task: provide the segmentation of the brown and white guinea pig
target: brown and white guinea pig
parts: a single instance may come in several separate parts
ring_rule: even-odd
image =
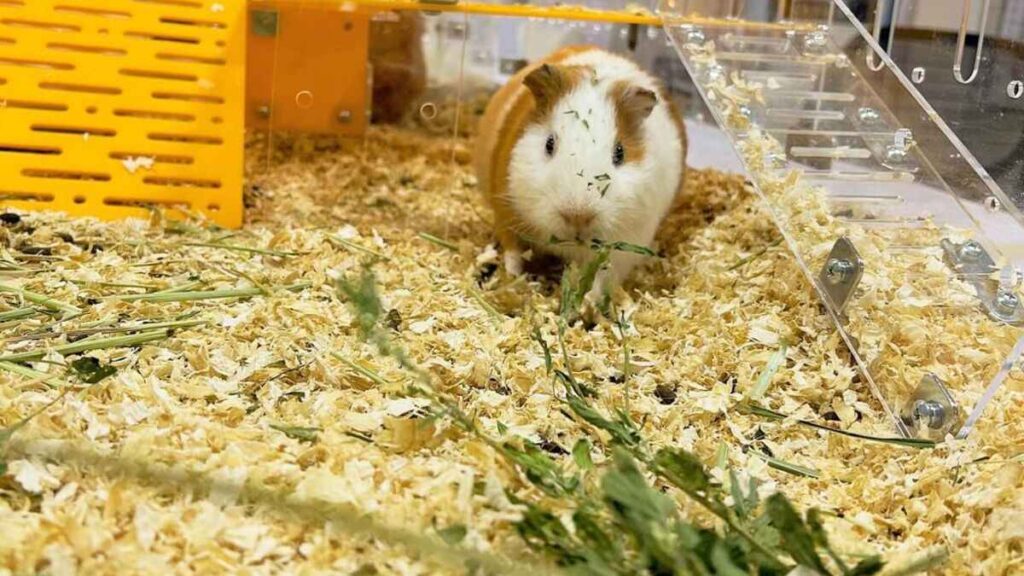
[[[593,47],[579,46],[562,49],[521,70],[491,98],[480,125],[475,162],[479,182],[495,214],[496,234],[503,251],[506,270],[515,276],[523,272],[523,253],[529,249],[553,253],[565,259],[583,262],[594,256],[583,244],[552,244],[548,239],[622,241],[650,247],[659,226],[682,186],[685,169],[686,137],[683,123],[658,81],[628,59]],[[612,253],[609,268],[600,272],[588,300],[598,299],[627,277],[642,256],[619,251]]]

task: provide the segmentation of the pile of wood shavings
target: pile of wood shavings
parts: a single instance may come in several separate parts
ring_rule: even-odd
[[[350,311],[334,292],[334,277],[357,273],[372,252],[387,258],[374,266],[395,338],[490,434],[523,436],[561,460],[585,431],[561,414],[531,329],[538,324],[552,341],[557,302],[557,273],[515,280],[503,275],[466,161],[468,144],[378,128],[361,144],[281,139],[269,155],[263,142],[252,145],[248,198],[251,222],[237,235],[140,222],[107,224],[34,213],[2,228],[5,257],[26,269],[2,280],[84,309],[85,314],[56,327],[50,314],[3,326],[4,354],[64,343],[62,332],[85,325],[112,326],[185,317],[206,321],[140,347],[88,352],[117,373],[87,387],[59,367],[70,360],[52,351],[34,366],[77,386],[16,434],[0,484],[0,572],[162,573],[172,563],[176,573],[438,573],[436,560],[389,545],[384,539],[348,534],[345,522],[276,514],[248,498],[253,489],[354,507],[387,524],[425,533],[465,525],[462,546],[516,558],[529,557],[511,527],[519,512],[500,490],[531,491],[490,449],[440,423],[422,426],[422,402],[404,396],[404,373],[360,341]],[[934,546],[949,547],[948,573],[1007,573],[1024,566],[1020,447],[1024,442],[1024,375],[1016,370],[971,440],[920,451],[860,441],[737,413],[734,404],[752,387],[784,340],[791,343],[764,403],[785,413],[879,435],[890,431],[813,292],[740,177],[694,171],[681,201],[659,235],[663,256],[638,273],[617,302],[627,316],[633,369],[624,377],[620,336],[612,324],[578,325],[566,334],[574,371],[599,389],[598,407],[628,406],[652,445],[680,445],[712,464],[724,444],[730,465],[764,481],[764,490],[784,490],[799,507],[817,506],[835,513],[828,526],[840,550],[887,552],[894,565]],[[0,423],[7,426],[56,398],[58,392],[35,380],[0,371]],[[105,297],[184,286],[200,291],[257,286],[266,293],[254,297],[186,302],[132,302]],[[219,481],[213,492],[108,469],[139,462],[174,466]],[[64,444],[110,455],[108,468],[46,457]],[[769,468],[757,452],[818,470],[819,479],[794,476]],[[46,340],[18,339],[49,326],[58,335]],[[188,244],[216,243],[260,249],[255,253]],[[13,294],[3,294],[3,310],[24,306]],[[424,239],[421,232],[442,238],[455,250]]]

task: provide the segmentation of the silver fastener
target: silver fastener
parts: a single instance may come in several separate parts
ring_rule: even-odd
[[[871,123],[876,122],[880,119],[880,115],[876,109],[869,107],[863,107],[858,110],[858,117],[862,122]]]
[[[698,28],[692,28],[686,31],[686,42],[696,44],[703,44],[706,39],[704,32]]]
[[[945,422],[946,416],[944,407],[939,402],[932,400],[919,400],[915,402],[913,413],[913,417],[916,422],[923,422],[929,429],[938,429],[942,427]]]
[[[257,108],[257,113],[263,118],[269,118],[271,115],[271,107],[268,105],[262,105]]]
[[[959,255],[963,260],[970,261],[976,261],[983,253],[983,249],[977,241],[973,240],[969,240],[962,245],[959,250]]]
[[[338,118],[339,122],[343,123],[347,123],[351,122],[352,118],[352,112],[346,109],[342,109],[338,114]]]
[[[834,284],[838,284],[846,280],[855,269],[855,264],[849,260],[845,259],[838,259],[834,258],[829,260],[826,266],[826,275],[830,283]]]
[[[1020,304],[1020,298],[1011,290],[1004,288],[1000,288],[997,293],[994,301],[996,309],[999,313],[1009,317],[1013,315]]]
[[[906,160],[907,156],[907,152],[906,148],[894,144],[887,146],[885,154],[886,161],[892,163],[900,163]]]

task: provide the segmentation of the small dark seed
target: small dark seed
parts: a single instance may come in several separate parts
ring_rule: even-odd
[[[755,440],[759,440],[763,439],[767,436],[766,435],[763,430],[759,427],[758,427],[755,432],[753,436],[754,441]]]
[[[19,214],[13,213],[8,212],[6,213],[0,214],[0,221],[5,225],[11,226],[16,225],[21,222],[21,218]]]
[[[19,248],[20,252],[27,255],[48,256],[52,255],[52,249],[49,247],[23,246]]]
[[[677,399],[677,394],[674,386],[666,384],[659,384],[656,388],[654,392],[660,403],[664,405],[669,405],[674,404]]]
[[[760,445],[760,449],[762,453],[770,457],[774,457],[773,453],[767,446],[762,443]]]
[[[73,243],[75,242],[74,238],[71,234],[64,232],[58,232],[56,235],[62,240],[67,243]]]
[[[386,315],[385,320],[385,325],[390,329],[397,332],[401,330],[403,320],[400,312],[396,309],[390,309]]]
[[[539,446],[543,450],[549,453],[556,455],[566,455],[570,453],[558,444],[547,439],[543,439]]]
[[[619,373],[615,373],[608,377],[609,382],[616,384],[621,384],[625,382],[625,378],[624,374]]]

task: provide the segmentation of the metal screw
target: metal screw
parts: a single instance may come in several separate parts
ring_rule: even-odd
[[[836,285],[846,281],[856,268],[852,261],[845,259],[838,259],[834,258],[829,260],[826,266],[826,274],[830,283]]]
[[[713,82],[724,77],[724,70],[722,66],[718,64],[714,64],[709,66],[707,70],[707,77],[709,82]]]
[[[810,51],[819,51],[827,46],[827,35],[821,31],[815,31],[804,37],[804,47]]]
[[[880,115],[877,110],[869,107],[863,107],[858,110],[858,118],[863,122],[868,123],[872,123],[877,121],[880,119]]]
[[[995,305],[996,309],[999,313],[1008,317],[1013,315],[1016,311],[1020,304],[1020,298],[1012,291],[1005,288],[1000,288],[995,297]]]
[[[919,400],[915,403],[912,415],[915,422],[924,422],[929,429],[938,429],[942,427],[945,421],[946,415],[943,406],[938,402],[930,400],[929,401]]]
[[[993,196],[985,199],[984,204],[987,209],[991,212],[997,212],[1001,209],[1001,204],[998,198]]]
[[[702,30],[698,28],[691,28],[686,33],[686,43],[703,44],[706,38]]]
[[[752,115],[752,111],[749,106],[743,104],[738,107],[739,113],[744,117],[749,119]]]
[[[921,67],[915,67],[912,71],[911,77],[912,81],[916,84],[920,84],[924,82],[926,76],[926,72],[925,68]]]
[[[265,118],[269,118],[271,115],[271,109],[269,105],[263,105],[257,108],[257,112],[261,117]]]
[[[339,122],[347,124],[351,121],[352,117],[352,111],[345,109],[339,112],[338,117]]]
[[[959,250],[959,255],[963,260],[972,261],[976,261],[981,257],[983,250],[980,244],[973,240],[969,240],[962,245]]]
[[[895,145],[890,145],[886,147],[885,157],[887,162],[894,163],[900,163],[906,160],[907,156],[907,150],[903,147]]]

